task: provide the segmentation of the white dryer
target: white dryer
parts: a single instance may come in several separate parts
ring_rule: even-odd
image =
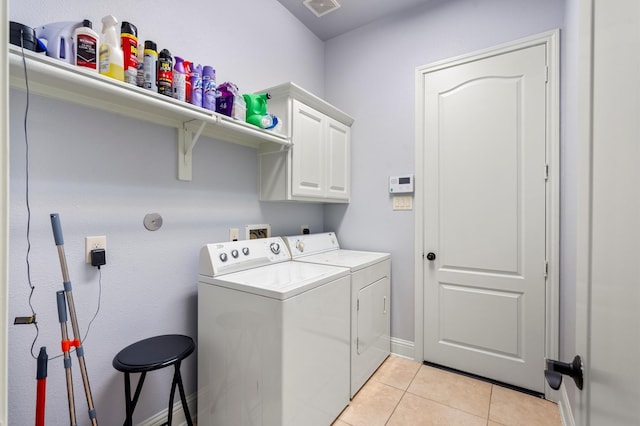
[[[202,426],[233,425],[291,426],[308,425],[326,426],[330,424],[349,403],[349,370],[350,356],[349,333],[350,314],[349,297],[349,269],[339,267],[292,262],[284,241],[278,237],[264,239],[208,244],[202,248],[200,255],[198,290],[198,424]]]
[[[349,250],[341,249],[335,234],[330,232],[285,237],[293,260],[302,262],[343,267],[349,268],[351,279],[351,342],[350,395],[352,398],[375,371],[390,354],[390,284],[391,262],[389,253]]]

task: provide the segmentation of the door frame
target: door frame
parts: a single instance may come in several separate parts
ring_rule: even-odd
[[[560,185],[560,161],[559,136],[560,132],[559,85],[559,29],[546,32],[497,46],[448,59],[416,68],[415,83],[415,173],[416,190],[414,197],[414,310],[415,314],[414,333],[414,359],[420,362],[424,361],[424,278],[425,262],[423,257],[425,252],[423,219],[425,211],[425,203],[423,192],[425,176],[423,138],[424,115],[423,74],[481,59],[542,44],[546,46],[548,77],[546,104],[547,108],[546,151],[546,159],[548,167],[548,176],[546,198],[546,248],[548,267],[546,286],[545,341],[545,358],[558,359],[559,347],[559,264]],[[549,399],[558,400],[558,393],[545,384],[545,396]]]

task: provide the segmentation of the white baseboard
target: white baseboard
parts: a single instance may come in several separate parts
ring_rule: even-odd
[[[563,381],[559,390],[560,397],[557,403],[560,412],[560,416],[563,424],[563,426],[575,426],[575,421],[569,401],[564,381]]]
[[[176,392],[177,402],[174,402],[172,424],[179,426],[186,426],[187,424],[182,405],[178,392]],[[138,424],[138,426],[161,426],[167,422],[168,412],[168,408],[165,409],[148,419]],[[196,420],[197,408],[197,392],[186,397],[187,403],[192,420]]]
[[[414,342],[392,337],[391,339],[391,353],[398,356],[409,359],[414,360],[415,358]]]

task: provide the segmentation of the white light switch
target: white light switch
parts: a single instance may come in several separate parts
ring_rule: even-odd
[[[393,210],[412,210],[412,205],[413,197],[410,195],[396,195],[394,196],[393,197]]]

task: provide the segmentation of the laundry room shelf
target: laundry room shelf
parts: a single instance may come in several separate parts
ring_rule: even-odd
[[[257,148],[261,153],[288,149],[291,145],[289,138],[256,127],[247,123],[199,107],[85,70],[31,51],[24,51],[24,61],[21,48],[9,45],[10,83],[11,87],[25,89],[27,80],[30,92],[130,117],[165,126],[176,128],[178,132],[178,160],[180,180],[192,180],[192,157],[193,149],[200,136],[204,136],[216,139]],[[26,62],[26,80],[24,64]]]

